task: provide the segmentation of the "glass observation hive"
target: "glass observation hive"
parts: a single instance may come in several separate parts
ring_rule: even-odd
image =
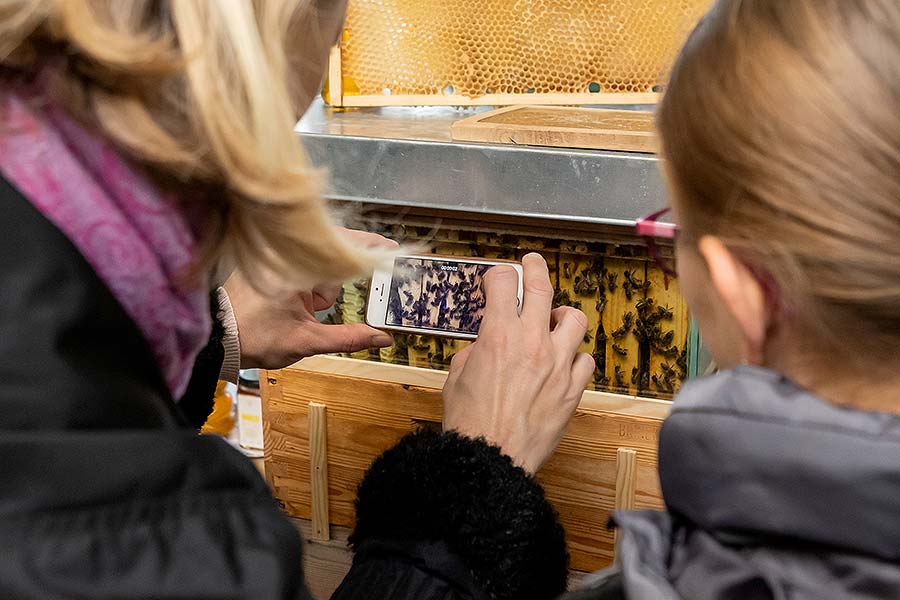
[[[711,4],[709,0],[350,0],[341,46],[333,51],[324,96],[333,106],[554,104],[655,103],[666,69],[688,33]]]

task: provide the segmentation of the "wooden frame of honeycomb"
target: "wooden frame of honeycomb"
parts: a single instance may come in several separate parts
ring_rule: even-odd
[[[657,102],[666,70],[689,31],[711,4],[711,0],[423,0],[350,0],[342,42],[331,54],[329,74],[323,94],[330,105],[344,107],[419,105],[606,104],[645,104]]]

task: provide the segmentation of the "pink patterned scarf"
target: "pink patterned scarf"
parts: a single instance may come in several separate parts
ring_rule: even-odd
[[[189,290],[177,283],[192,261],[197,246],[190,226],[175,204],[165,197],[119,156],[108,143],[84,130],[40,92],[20,88],[0,90],[0,172],[47,218],[71,240],[141,330],[154,353],[174,399],[179,399],[186,389],[197,354],[205,344],[211,330],[208,289],[204,281],[192,282]]]

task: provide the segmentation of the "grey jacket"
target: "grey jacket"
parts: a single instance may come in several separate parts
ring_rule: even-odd
[[[843,409],[817,398],[774,372],[750,367],[743,367],[685,385],[661,431],[659,453],[661,484],[668,511],[617,513],[614,519],[620,530],[619,558],[615,567],[595,574],[583,583],[587,589],[571,598],[610,598],[608,590],[620,586],[629,600],[694,600],[755,599],[804,600],[882,598],[900,599],[900,416]]]

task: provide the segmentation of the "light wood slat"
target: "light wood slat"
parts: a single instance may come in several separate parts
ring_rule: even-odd
[[[314,402],[309,402],[309,447],[310,467],[312,528],[311,537],[316,540],[330,540],[329,497],[328,478],[327,433],[327,409],[326,405]]]

